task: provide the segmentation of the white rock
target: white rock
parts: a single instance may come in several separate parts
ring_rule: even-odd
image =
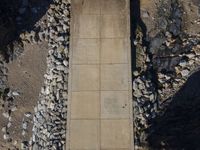
[[[9,135],[8,134],[4,134],[3,136],[4,140],[8,140],[9,139]]]
[[[64,60],[63,63],[67,68],[68,65],[68,61]]]
[[[45,92],[45,94],[49,95],[50,93],[49,87],[46,87]]]
[[[68,96],[67,92],[63,92],[62,94],[63,98],[67,98]]]
[[[139,72],[138,71],[134,71],[133,74],[133,75],[137,77],[139,74]]]
[[[54,106],[55,104],[51,102],[49,102],[48,107],[48,108],[53,109],[54,109]]]
[[[10,116],[8,112],[5,112],[1,114],[6,118],[10,118],[8,117]]]
[[[187,54],[185,55],[189,58],[191,58],[195,57],[195,54],[191,53],[192,54]]]
[[[20,95],[19,92],[13,91],[12,94],[14,96],[19,96]]]
[[[13,112],[17,110],[17,107],[15,106],[11,108],[12,113]]]
[[[24,114],[27,118],[31,117],[31,112],[27,112]]]
[[[149,97],[150,101],[153,101],[154,99],[154,94],[151,94]]]
[[[188,61],[189,65],[195,64],[194,63],[195,61],[191,59],[190,61],[189,59],[189,63]]]
[[[7,131],[7,128],[5,127],[4,127],[0,130],[4,133],[8,132]]]
[[[7,127],[8,128],[10,128],[12,124],[10,123],[12,122],[8,122]]]
[[[166,81],[167,80],[171,79],[171,77],[166,75],[165,76]]]
[[[185,69],[186,70],[182,70],[181,73],[182,76],[185,77],[189,75],[189,70]]]
[[[187,62],[184,60],[180,62],[179,65],[179,66],[184,67],[187,65]]]
[[[24,129],[22,132],[23,137],[24,135],[25,137],[26,132]]]
[[[26,130],[28,127],[28,122],[26,121],[22,123],[22,128]]]
[[[57,69],[57,70],[61,71],[65,70],[65,67],[61,65],[60,65],[56,67]]]
[[[63,36],[61,36],[57,38],[56,41],[64,41],[65,40]]]

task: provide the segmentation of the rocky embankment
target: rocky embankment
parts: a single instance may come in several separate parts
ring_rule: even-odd
[[[166,148],[173,149],[178,147],[171,147],[167,141],[163,140],[158,147],[151,147],[151,144],[155,146],[156,140],[152,141],[149,137],[151,138],[157,125],[155,123],[157,118],[162,117],[162,116],[170,106],[173,101],[176,94],[182,87],[193,73],[199,70],[200,60],[199,52],[200,50],[200,36],[199,32],[192,34],[186,30],[186,18],[190,16],[191,13],[183,6],[187,5],[181,1],[175,0],[168,0],[166,1],[161,1],[156,3],[156,10],[152,16],[146,11],[153,11],[151,10],[144,11],[142,15],[143,17],[152,17],[153,22],[151,25],[156,31],[146,33],[143,32],[142,28],[137,32],[136,38],[134,43],[136,47],[137,55],[137,60],[136,64],[137,70],[133,72],[133,82],[134,112],[135,134],[135,149],[155,149]],[[198,19],[193,22],[198,25]],[[148,36],[143,40],[145,34]],[[175,136],[175,134],[171,134],[171,136]],[[148,143],[150,139],[151,143]]]
[[[27,43],[37,45],[47,42],[48,44],[47,68],[46,73],[44,76],[44,85],[41,90],[37,104],[34,110],[34,114],[29,113],[25,113],[25,118],[22,122],[22,136],[26,135],[28,126],[32,126],[29,123],[33,124],[32,134],[31,139],[27,139],[21,143],[20,149],[47,150],[51,149],[60,150],[65,149],[66,135],[67,111],[67,99],[68,93],[67,89],[68,85],[68,62],[69,58],[68,53],[69,53],[70,13],[70,0],[62,0],[44,1],[37,7],[31,7],[31,4],[37,3],[33,0],[21,0],[13,4],[20,4],[15,8],[19,8],[15,14],[14,11],[10,12],[12,17],[16,18],[14,25],[16,31],[12,31],[16,33],[9,41],[5,41],[3,49],[1,46],[2,54],[2,58],[0,62],[0,88],[1,104],[4,110],[2,115],[9,120],[7,126],[2,128],[3,136],[4,140],[8,143],[12,143],[14,149],[19,149],[15,141],[9,133],[9,129],[12,122],[12,113],[17,110],[14,102],[15,98],[21,94],[9,88],[7,84],[7,69],[5,63],[12,60],[20,55],[23,51],[23,45]],[[44,12],[48,3],[48,10],[45,14]],[[42,11],[43,5],[45,5],[45,9]],[[32,116],[34,120],[31,120]],[[31,22],[29,22],[31,17]]]
[[[47,71],[45,75],[44,86],[41,90],[39,98],[38,104],[35,108],[35,113],[33,131],[32,143],[35,150],[41,149],[46,150],[52,149],[59,150],[65,149],[66,132],[67,110],[67,99],[68,93],[67,89],[68,85],[68,72],[69,66],[68,62],[69,58],[69,35],[70,13],[70,2],[67,0],[54,0],[53,4],[51,4],[49,9],[47,13],[47,29],[43,32],[39,32],[38,35],[41,38],[47,38],[49,49],[49,53],[47,59]]]

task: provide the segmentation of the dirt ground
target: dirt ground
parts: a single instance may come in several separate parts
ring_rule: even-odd
[[[39,93],[41,88],[43,84],[43,77],[46,70],[47,43],[42,43],[44,44],[36,45],[26,44],[24,48],[26,48],[25,49],[22,55],[12,62],[7,65],[8,71],[8,84],[11,90],[15,91],[19,93],[19,96],[16,96],[14,100],[14,104],[16,105],[17,109],[16,111],[12,112],[11,116],[12,118],[12,124],[10,128],[8,130],[12,139],[12,143],[6,143],[4,139],[3,140],[3,135],[1,131],[0,134],[0,150],[6,150],[15,146],[11,146],[16,144],[16,147],[20,148],[20,145],[22,141],[26,141],[30,139],[32,130],[32,120],[33,116],[31,115],[31,117],[27,117],[23,114],[30,112],[32,114],[32,113],[37,102]],[[27,132],[23,137],[22,132],[22,124],[23,120],[28,122],[28,128]],[[0,127],[3,127],[7,125],[8,121],[4,117],[0,117],[2,118],[0,122]]]

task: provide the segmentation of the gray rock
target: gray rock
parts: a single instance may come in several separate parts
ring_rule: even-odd
[[[57,66],[56,69],[60,71],[64,71],[65,69],[65,67],[61,65]]]
[[[25,131],[28,127],[28,122],[26,121],[25,120],[22,124],[22,127]]]
[[[136,89],[135,89],[133,93],[134,96],[138,98],[142,96],[142,92],[140,90]]]
[[[7,112],[3,112],[2,114],[5,118],[9,118],[10,116],[11,115]]]
[[[180,62],[179,65],[179,66],[184,67],[187,65],[187,62],[184,60]]]
[[[28,118],[32,116],[31,112],[26,112],[24,115]]]

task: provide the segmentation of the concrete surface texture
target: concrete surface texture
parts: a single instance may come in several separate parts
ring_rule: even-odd
[[[68,126],[67,139],[67,150],[129,150],[133,149],[133,127],[132,115],[131,80],[130,53],[130,47],[129,0],[72,0],[72,7],[71,40],[71,49],[69,93],[70,112],[68,114]]]

